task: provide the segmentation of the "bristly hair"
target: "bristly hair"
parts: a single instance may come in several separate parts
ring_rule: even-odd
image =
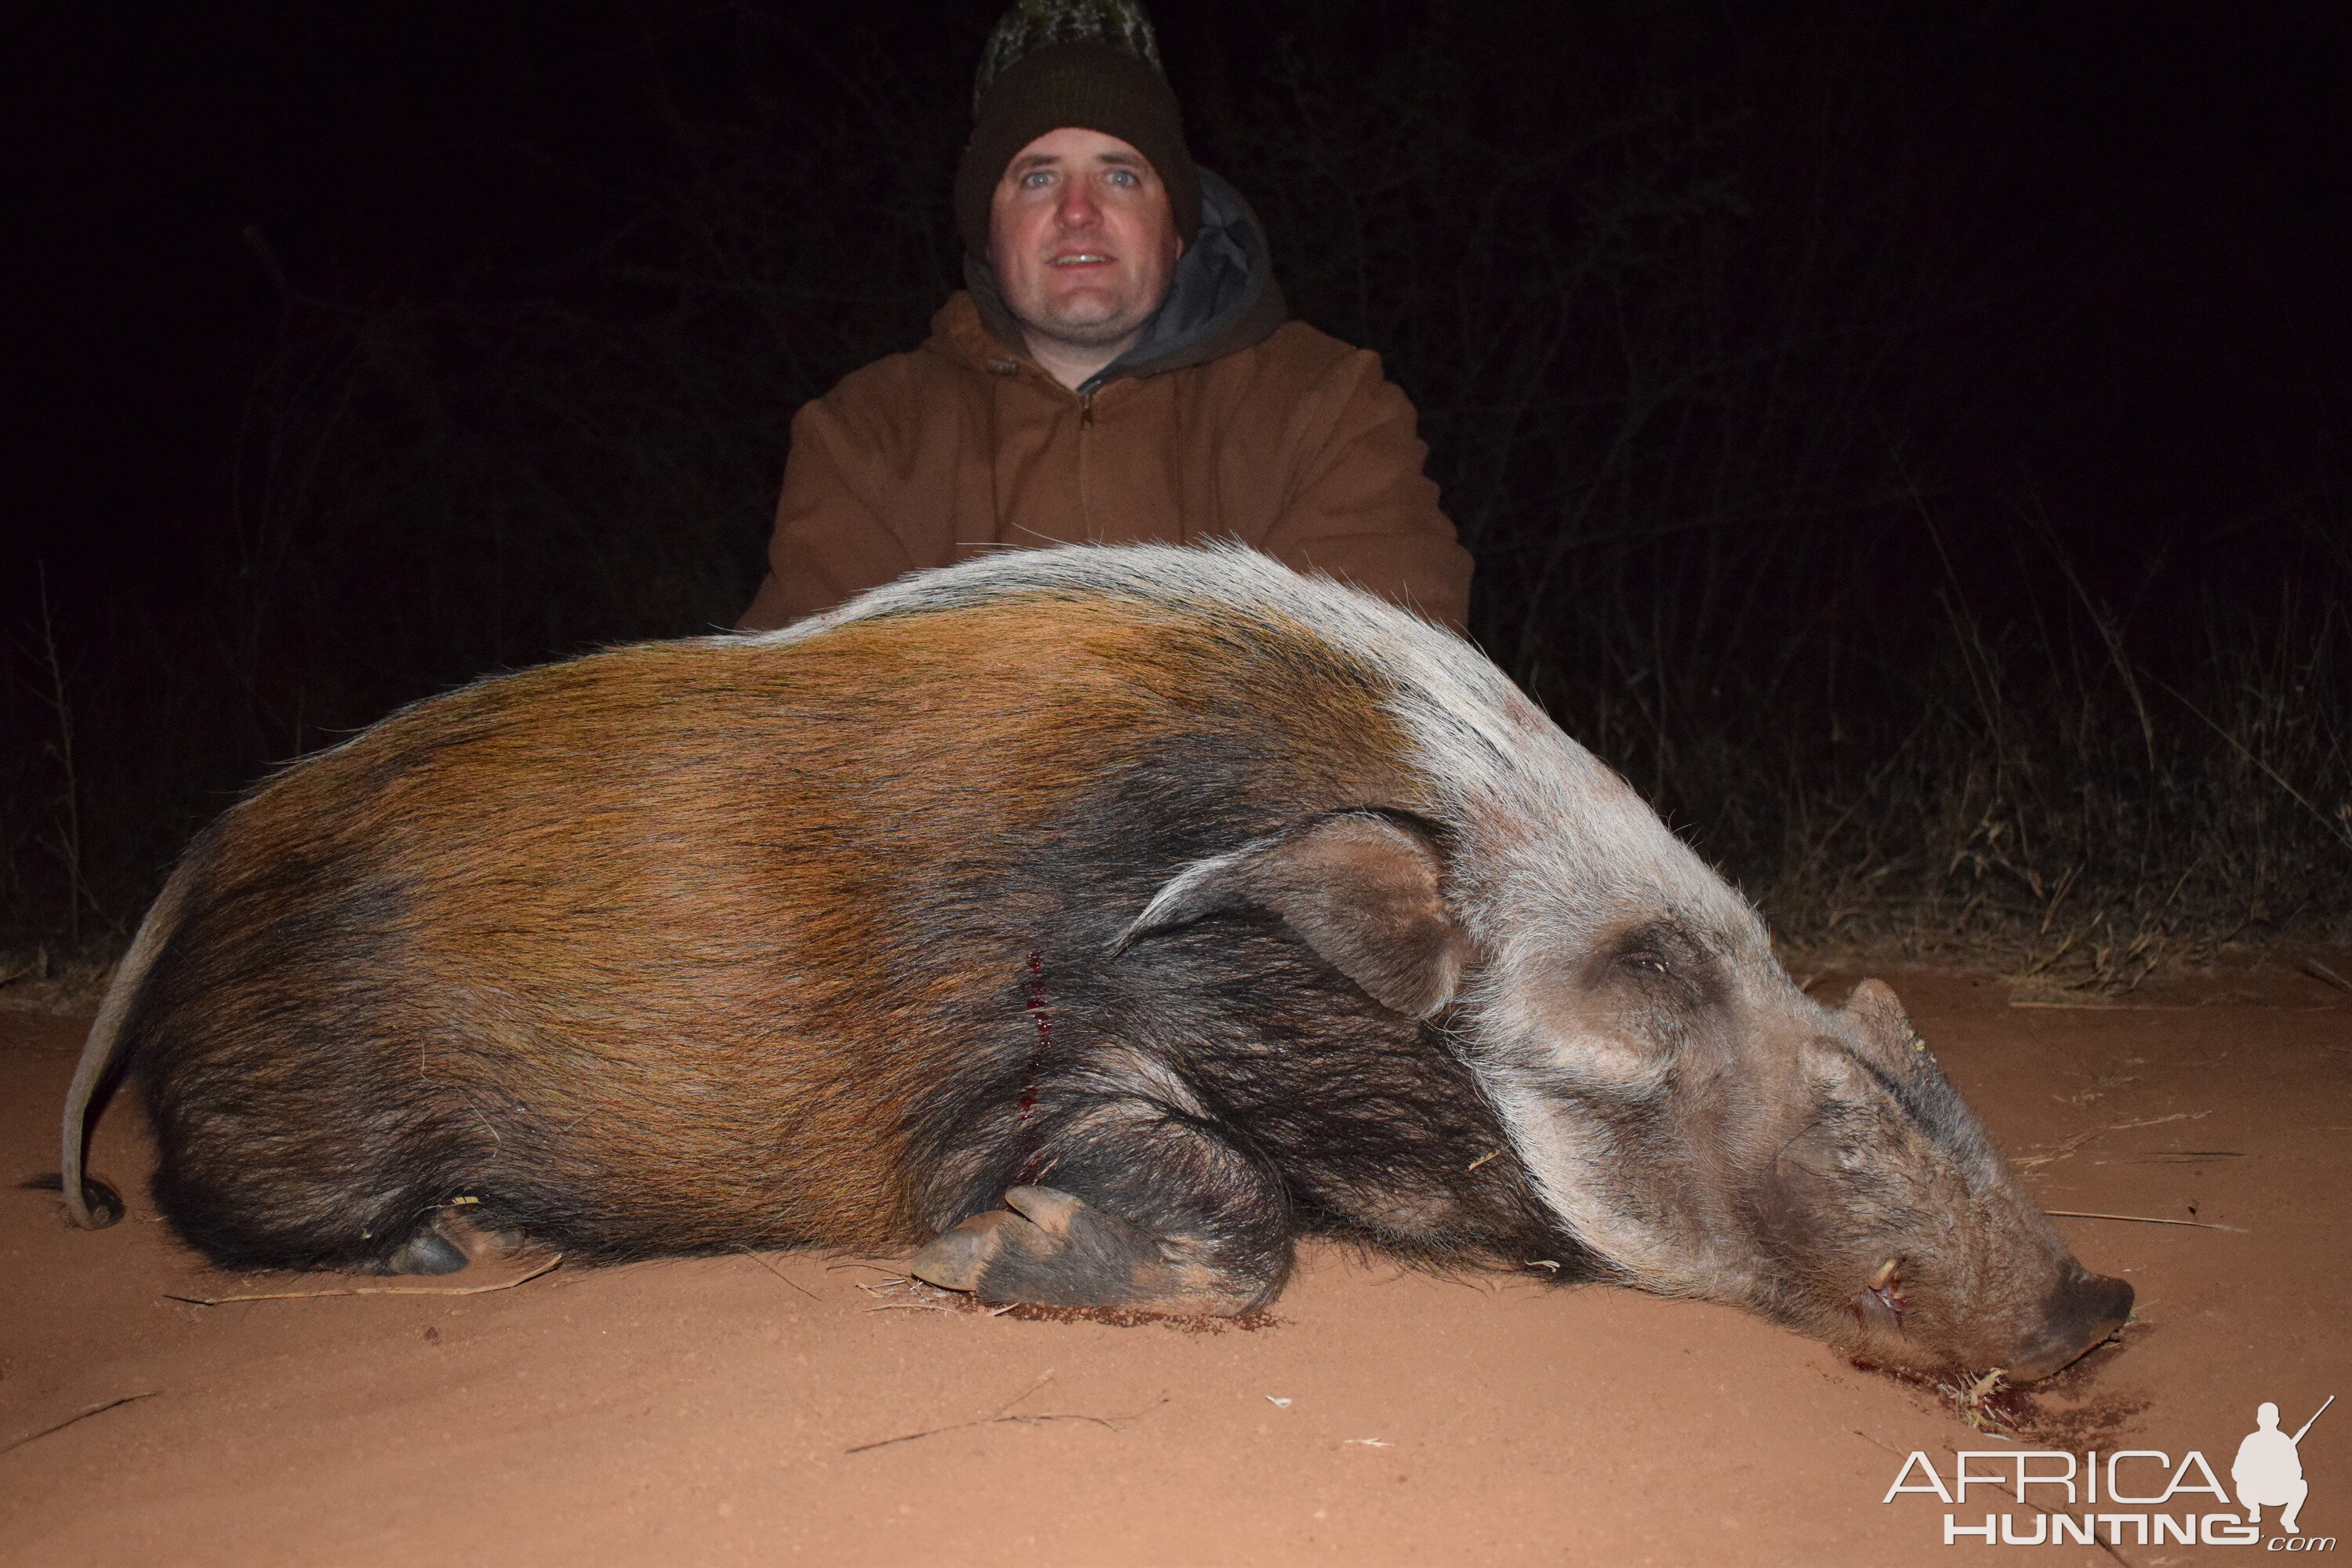
[[[1000,18],[985,46],[974,84],[972,108],[975,120],[987,89],[1004,70],[1029,54],[1051,45],[1079,40],[1105,42],[1149,64],[1164,78],[1166,73],[1151,23],[1137,0],[1017,0]]]

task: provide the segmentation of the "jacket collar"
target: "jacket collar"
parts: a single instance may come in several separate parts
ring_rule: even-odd
[[[1288,320],[1287,308],[1272,267],[1262,226],[1245,201],[1222,178],[1202,168],[1202,217],[1201,231],[1178,261],[1168,296],[1132,347],[1076,390],[1084,395],[1116,379],[1141,377],[1209,363],[1260,342]],[[972,369],[991,369],[1011,358],[1030,364],[1022,330],[1004,301],[989,261],[966,254],[963,266],[969,293],[954,296],[934,320],[932,344]]]

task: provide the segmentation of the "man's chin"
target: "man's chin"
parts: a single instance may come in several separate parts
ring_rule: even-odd
[[[1118,315],[1097,314],[1064,315],[1055,313],[1037,321],[1024,321],[1023,324],[1030,331],[1073,348],[1099,349],[1118,344],[1133,338],[1141,324]]]
[[[1107,286],[1108,282],[1079,282],[1074,279],[1065,289],[1040,290],[1034,302],[1043,319],[1058,332],[1105,331],[1116,335],[1124,321],[1126,330],[1131,330],[1142,313],[1134,309],[1135,301],[1130,292]]]

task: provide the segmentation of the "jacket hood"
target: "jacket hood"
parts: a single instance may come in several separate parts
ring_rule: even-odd
[[[1076,389],[1083,395],[1120,377],[1140,377],[1211,362],[1265,340],[1288,319],[1287,308],[1272,267],[1263,228],[1248,205],[1230,184],[1207,169],[1201,169],[1202,220],[1199,232],[1177,261],[1169,294],[1135,344]],[[993,268],[986,259],[965,255],[965,280],[988,333],[1002,346],[1026,354],[1024,333],[1004,301]]]

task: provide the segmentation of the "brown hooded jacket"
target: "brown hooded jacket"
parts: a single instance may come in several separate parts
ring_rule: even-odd
[[[858,370],[796,415],[766,580],[740,625],[767,630],[832,606],[913,569],[945,565],[993,549],[1064,543],[1237,540],[1298,568],[1349,581],[1457,629],[1464,622],[1471,566],[1426,475],[1412,403],[1382,376],[1378,358],[1287,318],[1254,216],[1229,186],[1203,170],[1203,228],[1181,258],[1170,296],[1139,343],[1073,393],[1031,361],[984,261],[966,260],[970,290],[950,297],[923,346]]]

